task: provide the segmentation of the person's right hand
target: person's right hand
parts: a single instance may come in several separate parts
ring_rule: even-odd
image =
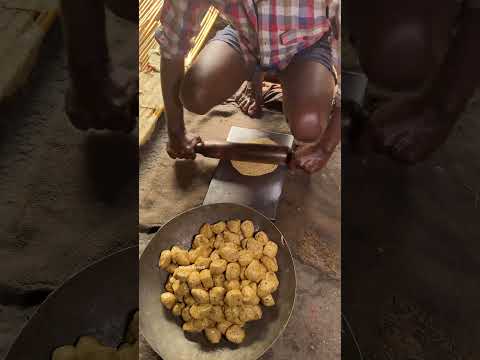
[[[197,144],[201,144],[203,142],[199,136],[189,135],[188,134],[181,136],[171,136],[167,145],[167,152],[170,157],[174,159],[188,159],[193,160],[196,156],[195,148]]]

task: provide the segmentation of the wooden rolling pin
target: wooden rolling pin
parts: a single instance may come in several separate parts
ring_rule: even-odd
[[[198,144],[195,149],[197,153],[209,158],[244,161],[260,163],[281,164],[287,164],[291,157],[291,150],[289,147],[280,145],[241,143],[234,143],[218,141],[205,141],[201,144]]]

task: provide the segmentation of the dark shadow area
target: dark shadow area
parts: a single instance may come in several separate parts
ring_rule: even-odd
[[[122,193],[122,189],[133,184],[138,184],[138,142],[136,137],[120,134],[104,133],[106,134],[91,134],[86,138],[85,150],[86,162],[90,185],[98,199],[107,203],[114,202],[118,196]]]

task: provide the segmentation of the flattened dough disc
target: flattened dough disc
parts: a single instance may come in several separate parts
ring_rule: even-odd
[[[274,164],[269,164],[249,162],[239,161],[232,160],[231,163],[233,167],[241,174],[245,176],[260,176],[265,175],[271,173],[277,169],[278,165]],[[261,138],[254,140],[248,142],[250,143],[259,144],[263,144],[278,145],[276,142],[268,138]]]

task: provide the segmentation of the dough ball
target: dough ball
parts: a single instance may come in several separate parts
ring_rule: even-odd
[[[194,249],[198,248],[202,246],[210,246],[210,242],[209,238],[208,238],[203,235],[200,234],[195,236],[193,241],[192,248]]]
[[[205,269],[200,272],[200,279],[205,289],[209,289],[213,287],[214,285],[212,277],[211,272],[209,269]]]
[[[260,231],[255,234],[255,239],[260,243],[263,245],[266,245],[268,243],[269,239],[267,235],[264,231]]]
[[[191,294],[197,303],[201,304],[205,304],[209,303],[209,294],[206,290],[200,289],[192,289],[191,292]]]
[[[261,280],[258,286],[257,293],[260,298],[263,298],[277,290],[279,283],[279,282],[275,274],[271,272],[267,272],[269,273],[266,273],[265,279]]]
[[[211,247],[207,246],[200,246],[198,249],[198,255],[199,257],[203,257],[208,258],[210,255],[213,249]]]
[[[213,279],[215,287],[223,287],[224,285],[225,279],[225,275],[223,274],[216,274],[218,275],[213,275]]]
[[[163,305],[169,310],[171,310],[175,304],[176,303],[176,299],[175,295],[169,292],[164,292],[163,294],[162,292],[160,299]]]
[[[207,318],[212,307],[210,304],[192,304],[190,308],[190,314],[193,319],[202,319]]]
[[[273,272],[277,272],[278,270],[278,265],[276,259],[277,258],[272,258],[268,256],[264,255],[265,256],[262,256],[260,260],[263,265],[265,266],[268,271]]]
[[[232,306],[234,307],[229,306],[225,306],[224,308],[224,312],[226,320],[232,323],[241,323],[239,319],[240,309],[240,307],[238,306]]]
[[[170,250],[163,250],[161,253],[159,260],[159,264],[158,264],[160,268],[165,269],[170,265],[172,259],[171,252]]]
[[[181,282],[177,281],[178,282],[173,283],[172,288],[173,286],[175,296],[179,299],[184,298],[182,297],[189,294],[189,290],[188,286],[185,282]]]
[[[182,326],[183,331],[188,332],[198,332],[203,331],[198,329],[197,329],[194,324],[193,320],[191,321],[185,322]]]
[[[197,269],[205,269],[209,268],[211,261],[212,260],[208,257],[198,257],[195,262],[195,265]]]
[[[183,303],[177,303],[173,306],[172,310],[172,314],[175,316],[180,316],[182,313],[183,308],[184,310],[185,304]]]
[[[246,220],[241,223],[241,231],[243,234],[245,238],[253,237],[254,233],[254,225],[252,221],[250,220]]]
[[[167,271],[172,274],[174,273],[178,266],[179,265],[177,265],[173,263],[171,263],[171,264],[167,266],[166,271]]]
[[[253,254],[252,252],[246,249],[243,249],[239,251],[239,256],[238,261],[241,266],[248,266],[253,260],[254,259]]]
[[[251,280],[245,279],[241,281],[240,286],[242,288],[246,286],[248,286],[253,282],[249,281]]]
[[[208,328],[204,330],[204,331],[207,338],[211,343],[216,344],[220,342],[222,335],[220,331],[216,328]]]
[[[235,279],[235,280],[226,281],[224,282],[224,286],[227,290],[228,291],[232,290],[236,290],[240,289],[240,284],[239,280]]]
[[[229,244],[219,249],[219,253],[221,257],[225,260],[229,262],[237,262],[239,254],[239,251],[232,245]]]
[[[194,263],[199,256],[200,251],[198,250],[200,249],[196,248],[188,251],[188,255],[190,263]]]
[[[247,238],[247,244],[246,246],[247,248],[252,254],[255,259],[259,259],[261,258],[263,254],[263,250],[264,246],[259,242],[253,238]]]
[[[209,315],[209,319],[210,319],[215,322],[220,322],[225,320],[223,311],[222,306],[218,305],[214,305],[211,309]]]
[[[189,275],[194,271],[195,271],[195,268],[196,267],[188,265],[190,266],[180,266],[175,270],[174,275],[175,278],[181,281],[185,281],[187,280]]]
[[[190,306],[186,306],[188,307],[184,307],[182,311],[182,319],[186,322],[188,322],[192,320],[193,319],[191,315],[190,314]]]
[[[262,298],[262,303],[263,305],[268,307],[276,305],[275,304],[275,302],[273,296],[270,294]]]
[[[225,321],[220,322],[217,324],[217,328],[221,333],[221,334],[225,335],[227,330],[232,324],[231,322],[225,320]]]
[[[240,265],[237,263],[230,263],[227,265],[226,272],[226,279],[227,281],[234,280],[238,280],[240,276]]]
[[[215,239],[213,246],[215,249],[219,249],[224,246],[224,236],[222,234],[218,234]]]
[[[189,294],[187,295],[185,295],[183,299],[186,305],[193,305],[195,303],[195,299]]]
[[[227,290],[223,287],[212,287],[214,288],[210,289],[209,296],[210,294],[210,303],[213,305],[222,305],[226,291]]]
[[[266,245],[264,247],[263,252],[265,255],[270,257],[274,259],[277,254],[278,250],[278,245],[272,241],[268,241]]]
[[[197,271],[192,271],[189,275],[187,281],[188,285],[190,289],[200,288],[202,285],[200,278],[200,273]]]
[[[242,300],[244,304],[251,305],[256,305],[258,304],[260,300],[258,296],[257,295],[256,291],[249,286],[246,286],[241,289],[242,295]]]
[[[52,356],[52,360],[77,360],[77,351],[75,347],[73,346],[63,346],[58,348],[53,352]]]
[[[92,337],[88,336],[84,336],[79,339],[76,347],[78,359],[94,359],[95,357],[100,358],[112,358],[115,354],[115,349],[102,345],[99,341]]]
[[[226,338],[231,342],[237,344],[239,344],[243,342],[245,338],[245,332],[240,326],[236,325],[232,325],[227,329],[226,334]]]
[[[257,260],[253,260],[248,266],[245,271],[245,276],[247,279],[257,283],[265,278],[266,273],[266,269],[264,265],[263,265]]]
[[[204,236],[208,239],[209,239],[214,235],[210,224],[204,224],[200,229],[200,234]]]
[[[241,221],[238,219],[232,219],[227,222],[227,227],[229,231],[236,234],[240,234],[241,233],[240,224],[241,226]]]
[[[190,265],[190,259],[189,261],[188,251],[184,250],[177,250],[172,254],[173,260],[176,264],[184,266],[189,265]]]
[[[226,223],[223,221],[219,221],[221,222],[218,222],[211,227],[214,234],[221,234],[224,230],[225,232],[226,227]]]
[[[252,307],[254,308],[253,309],[255,313],[255,319],[253,320],[260,320],[262,318],[263,314],[262,310],[260,305],[256,305]]]
[[[218,250],[214,250],[210,255],[211,262],[212,261],[221,259],[220,255],[219,254]]]
[[[216,275],[221,274],[224,272],[225,272],[227,265],[227,261],[223,259],[218,259],[220,260],[213,260],[210,265],[210,271],[212,275]]]
[[[224,299],[225,303],[226,304],[231,307],[235,306],[239,306],[242,305],[242,295],[241,291],[237,289],[234,289],[227,292]]]
[[[229,231],[225,231],[223,235],[225,243],[232,243],[238,246],[242,245],[241,244],[241,240],[240,235]]]
[[[207,318],[204,318],[200,319],[195,319],[193,320],[193,324],[196,329],[200,331],[204,330],[206,328],[213,327],[214,325],[213,321]]]
[[[246,280],[245,272],[246,268],[246,266],[241,266],[240,275],[240,279],[242,280]]]

